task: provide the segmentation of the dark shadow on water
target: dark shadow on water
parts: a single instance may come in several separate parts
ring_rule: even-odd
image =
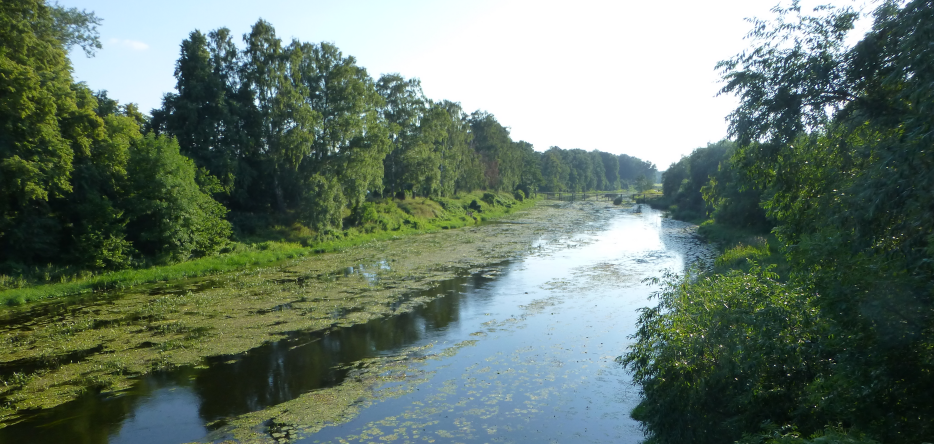
[[[130,389],[115,395],[90,392],[73,401],[54,408],[25,413],[27,420],[0,430],[0,443],[67,443],[84,444],[125,443],[176,443],[202,439],[208,431],[207,423],[215,427],[223,426],[225,418],[258,410],[293,399],[312,390],[341,384],[347,373],[341,366],[366,358],[393,354],[404,348],[425,344],[444,335],[445,331],[458,323],[463,307],[472,303],[483,303],[473,290],[492,280],[483,272],[443,281],[432,289],[410,295],[435,297],[432,301],[412,310],[357,325],[320,332],[294,332],[285,339],[263,345],[243,354],[208,358],[202,368],[186,367],[144,376]]]

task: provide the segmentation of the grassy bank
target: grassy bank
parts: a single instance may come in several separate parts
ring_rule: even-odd
[[[387,199],[367,202],[362,213],[353,224],[341,230],[315,231],[301,225],[265,227],[240,236],[223,254],[174,264],[94,274],[85,272],[71,275],[37,270],[32,278],[0,276],[0,285],[11,287],[0,292],[0,306],[13,306],[31,302],[108,290],[128,288],[142,284],[203,276],[271,263],[307,255],[339,250],[373,241],[390,239],[396,237],[462,227],[498,218],[515,211],[534,205],[535,199],[517,200],[512,194],[476,192],[456,197],[433,200],[427,198]]]

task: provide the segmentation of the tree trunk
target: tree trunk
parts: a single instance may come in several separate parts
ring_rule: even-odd
[[[276,172],[274,176],[274,191],[276,199],[277,209],[280,214],[286,214],[286,207],[282,190],[281,186],[278,179],[278,172]]]

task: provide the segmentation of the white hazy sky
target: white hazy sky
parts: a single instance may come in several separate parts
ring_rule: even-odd
[[[742,39],[749,29],[745,17],[766,17],[779,0],[739,0],[646,2],[578,0],[561,2],[518,0],[291,1],[171,0],[154,1],[62,0],[61,5],[91,10],[105,20],[99,30],[104,48],[93,58],[86,58],[79,49],[72,52],[75,78],[96,90],[105,89],[121,103],[136,102],[144,112],[160,106],[163,94],[175,90],[174,67],[182,40],[195,28],[206,32],[226,25],[239,37],[260,17],[272,23],[281,39],[334,43],[347,55],[352,55],[373,77],[392,72],[421,79],[424,92],[430,99],[460,101],[466,111],[485,109],[511,130],[513,139],[531,142],[539,152],[553,146],[624,153],[654,162],[662,169],[697,147],[724,138],[727,129],[724,118],[736,104],[734,97],[715,97],[719,87],[715,64],[740,52],[748,44]],[[832,0],[836,4],[851,5],[849,0]]]

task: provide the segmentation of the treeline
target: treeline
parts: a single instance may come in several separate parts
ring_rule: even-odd
[[[737,94],[741,105],[728,117],[736,143],[723,142],[699,149],[670,168],[664,176],[664,195],[683,209],[732,227],[766,222],[782,246],[791,271],[781,276],[761,264],[717,275],[669,276],[657,296],[660,305],[642,312],[635,344],[623,358],[646,396],[632,415],[643,423],[650,442],[913,443],[934,441],[934,142],[934,3],[918,0],[906,2],[882,2],[873,13],[873,28],[852,48],[843,43],[858,14],[849,9],[816,9],[814,14],[803,13],[795,2],[788,8],[776,8],[776,19],[754,21],[752,49],[720,64],[726,92]],[[726,254],[746,251],[741,245]]]
[[[238,48],[229,30],[223,28],[204,34],[196,30],[181,44],[181,56],[176,65],[177,92],[165,95],[163,108],[155,110],[149,126],[154,132],[176,137],[182,150],[215,179],[216,197],[231,210],[255,213],[298,213],[301,221],[319,229],[339,225],[342,210],[356,211],[367,197],[417,196],[444,197],[465,191],[484,189],[531,194],[540,189],[559,191],[616,190],[642,176],[654,175],[655,165],[627,156],[593,151],[552,149],[544,154],[535,151],[530,143],[512,140],[508,130],[490,114],[479,110],[468,115],[458,103],[445,100],[437,102],[425,98],[418,79],[406,79],[397,74],[387,74],[374,81],[352,56],[345,56],[331,43],[283,42],[269,23],[260,20],[243,39],[244,48]]]
[[[638,192],[653,187],[657,169],[654,164],[625,154],[617,155],[595,150],[590,152],[580,149],[563,150],[557,147],[552,147],[540,156],[541,179],[538,183],[543,191],[558,192],[562,191],[579,192],[595,190],[613,190],[635,188]]]
[[[662,175],[663,204],[677,219],[701,221],[711,218],[716,222],[728,226],[751,229],[766,232],[773,226],[761,205],[762,199],[762,190],[756,187],[748,175],[732,161],[736,152],[736,144],[728,139],[696,149],[689,155],[672,164]]]
[[[247,234],[271,225],[298,226],[321,233],[359,225],[371,209],[364,202],[416,196],[442,198],[477,190],[508,192],[521,199],[540,190],[561,191],[613,190],[651,181],[657,169],[652,164],[624,155],[553,148],[543,155],[526,142],[512,140],[508,130],[490,114],[480,111],[467,114],[457,102],[427,100],[418,81],[390,73],[374,80],[366,70],[332,44],[281,40],[267,21],[257,21],[238,48],[230,31],[223,28],[205,34],[195,30],[183,43],[175,71],[176,91],[165,95],[162,106],[146,116],[133,105],[124,105],[73,80],[67,50],[77,44],[90,56],[100,47],[96,30],[101,21],[92,13],[31,0],[0,4],[0,211],[0,273],[20,275],[35,267],[53,265],[88,270],[106,270],[182,261],[223,251],[233,235]]]

